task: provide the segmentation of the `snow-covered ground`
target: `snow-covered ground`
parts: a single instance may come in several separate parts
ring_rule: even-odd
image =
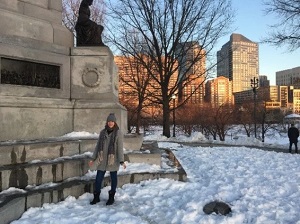
[[[90,205],[89,202],[92,198],[92,194],[86,193],[82,195],[77,199],[70,196],[65,201],[55,204],[44,204],[42,208],[31,208],[18,220],[11,224],[50,224],[54,223],[69,224],[103,224],[107,223],[128,224],[156,223],[163,224],[240,224],[244,223],[271,224],[300,224],[300,154],[278,153],[258,149],[254,146],[277,147],[288,150],[288,137],[276,133],[262,143],[258,140],[234,133],[226,139],[225,144],[232,144],[237,146],[231,146],[199,147],[186,146],[181,142],[213,142],[208,140],[200,133],[194,133],[189,137],[182,135],[168,139],[161,136],[161,129],[143,138],[147,140],[157,140],[160,147],[171,148],[187,173],[188,181],[182,182],[166,179],[150,180],[135,184],[127,184],[117,189],[115,205],[109,206],[105,205],[108,195],[109,186],[103,189],[101,195],[101,202],[95,205]],[[215,214],[207,215],[202,210],[205,204],[215,200],[224,201],[232,207],[232,214],[225,216]],[[119,172],[120,176],[124,172],[139,172],[152,170],[154,172],[161,167],[142,164],[127,164],[128,168]],[[72,133],[68,136],[79,136],[83,133]],[[96,175],[92,171],[86,175]],[[243,146],[251,144],[251,148]]]

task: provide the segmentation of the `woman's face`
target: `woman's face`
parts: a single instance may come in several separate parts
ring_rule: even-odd
[[[112,121],[108,121],[107,124],[109,128],[113,128],[115,124],[116,123]]]

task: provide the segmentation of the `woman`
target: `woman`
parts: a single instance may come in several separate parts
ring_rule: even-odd
[[[89,203],[92,205],[100,202],[100,196],[102,183],[105,175],[106,171],[110,171],[111,185],[111,189],[109,192],[109,198],[105,205],[112,205],[114,202],[114,198],[117,186],[117,172],[119,169],[120,163],[126,170],[126,164],[124,163],[123,144],[123,133],[119,129],[117,124],[115,115],[112,112],[107,118],[107,122],[104,129],[100,133],[97,144],[92,157],[94,159],[89,162],[90,167],[94,165],[94,162],[97,167],[97,173],[95,182],[94,195],[94,199]]]

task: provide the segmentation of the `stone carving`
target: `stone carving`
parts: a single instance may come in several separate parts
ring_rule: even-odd
[[[55,65],[51,65],[33,62],[5,58],[1,58],[1,74],[0,83],[3,84],[21,85],[28,86],[33,86],[49,88],[55,88],[60,89],[60,67]]]
[[[89,87],[95,87],[99,85],[101,80],[100,77],[100,73],[97,68],[87,68],[83,71],[82,78],[83,84]]]
[[[105,46],[103,42],[102,43],[102,39],[101,35],[104,28],[103,26],[98,24],[91,20],[90,19],[90,10],[89,6],[93,5],[93,0],[82,0],[79,10],[79,14],[77,22],[75,26],[77,43],[77,46]]]

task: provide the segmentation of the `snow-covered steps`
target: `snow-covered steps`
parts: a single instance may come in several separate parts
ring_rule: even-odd
[[[70,195],[77,197],[81,195],[85,192],[93,192],[93,185],[96,171],[90,171],[87,165],[96,143],[96,139],[69,139],[61,140],[49,139],[46,141],[39,140],[33,141],[4,143],[0,143],[0,211],[1,223],[8,223],[20,217],[22,213],[31,207],[40,207],[45,203],[55,203],[63,200]],[[125,171],[120,170],[119,175],[118,188],[128,183],[137,183],[144,180],[162,178],[170,178],[175,180],[186,181],[186,174],[174,156],[171,151],[163,150],[158,149],[157,144],[151,144],[141,147],[140,153],[136,150],[125,151],[125,156],[128,162],[128,167]],[[146,169],[133,169],[137,164],[147,164]],[[110,186],[110,179],[108,174],[104,181],[104,186]],[[138,162],[136,155],[140,156]],[[142,160],[142,155],[144,155],[144,160]]]

